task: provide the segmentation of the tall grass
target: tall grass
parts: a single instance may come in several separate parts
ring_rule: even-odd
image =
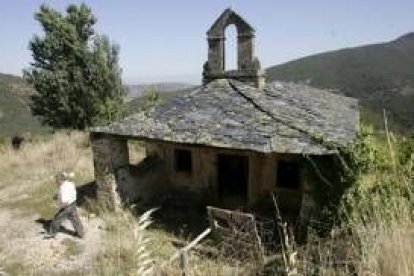
[[[299,248],[299,270],[304,274],[338,275],[356,274],[361,275],[414,275],[414,225],[413,221],[414,213],[414,140],[406,137],[396,136],[386,131],[385,136],[381,137],[373,133],[372,129],[363,128],[358,139],[347,149],[348,171],[348,181],[352,181],[350,188],[342,198],[341,207],[342,215],[339,224],[331,231],[329,236],[324,238],[312,235],[305,245]]]
[[[21,150],[15,150],[9,145],[3,145],[0,149],[0,170],[2,173],[1,184],[13,183],[17,180],[31,180],[34,182],[39,182],[39,180],[48,180],[60,171],[76,171],[77,174],[92,175],[92,162],[90,150],[88,146],[88,137],[85,133],[77,132],[59,132],[52,136],[38,137],[31,142],[23,143]]]
[[[104,212],[101,214],[105,221],[107,233],[103,251],[99,253],[96,260],[94,273],[101,275],[152,275],[155,271],[155,260],[151,253],[151,240],[148,235],[147,228],[152,222],[151,215],[156,209],[151,209],[138,217],[134,216],[131,210],[121,210],[115,214],[111,212]]]
[[[398,137],[386,131],[383,141],[373,139],[372,134],[366,134],[360,142],[364,143],[366,160],[366,170],[355,177],[355,183],[344,199],[346,227],[350,228],[354,246],[358,251],[358,270],[365,273],[370,273],[374,275],[414,275],[414,222],[414,140],[406,137]]]
[[[75,172],[75,176],[74,181],[79,184],[92,180],[93,172],[91,152],[88,142],[89,138],[85,133],[77,132],[60,132],[50,136],[38,137],[30,142],[24,143],[20,150],[15,150],[9,145],[3,145],[0,149],[0,187],[3,197],[0,203],[0,207],[16,208],[27,213],[31,213],[36,212],[43,216],[51,216],[54,210],[51,198],[55,192],[54,177],[59,171]]]

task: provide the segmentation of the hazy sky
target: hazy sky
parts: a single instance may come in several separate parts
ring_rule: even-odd
[[[263,67],[286,62],[293,59],[320,52],[365,44],[387,41],[414,30],[414,0],[243,0],[144,0],[108,0],[72,1],[0,0],[0,7],[0,72],[21,75],[22,68],[27,67],[31,59],[27,46],[34,33],[41,33],[40,28],[33,18],[33,14],[43,2],[62,10],[70,3],[86,2],[98,18],[96,30],[107,35],[121,47],[120,57],[124,80],[128,83],[163,81],[181,81],[200,82],[202,66],[207,57],[205,32],[224,9],[230,6],[252,24],[256,30],[256,54],[259,58]],[[227,40],[230,47],[234,42],[235,38]],[[227,32],[233,34],[234,30]]]

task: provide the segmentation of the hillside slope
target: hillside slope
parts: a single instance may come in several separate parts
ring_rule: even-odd
[[[370,115],[370,117],[378,117],[379,112],[385,109],[390,112],[390,117],[402,128],[414,130],[414,33],[409,33],[391,42],[351,48],[318,54],[268,68],[267,72],[269,81],[279,80],[308,83],[313,86],[331,89],[337,92],[360,99],[361,104]]]
[[[9,137],[15,135],[22,135],[28,133],[36,134],[39,133],[44,133],[50,129],[41,125],[39,118],[34,117],[31,113],[29,105],[30,101],[30,96],[34,91],[21,77],[0,73],[0,137]],[[147,85],[133,85],[127,86],[129,93],[126,105],[130,114],[133,110],[151,105],[152,98],[152,93],[156,93],[157,102],[162,102],[171,98],[194,87],[193,85],[182,83],[156,83]]]
[[[136,98],[140,97],[147,92],[152,90],[155,91],[170,92],[174,92],[178,90],[190,88],[191,87],[195,85],[193,85],[188,83],[168,82],[161,82],[157,83],[142,84],[134,85],[127,85],[128,92],[127,99],[128,100],[132,100]]]
[[[143,91],[140,95],[133,99],[127,102],[126,105],[127,114],[131,114],[140,110],[144,110],[149,108],[155,105],[161,104],[169,101],[173,99],[178,96],[187,94],[194,90],[198,88],[198,86],[189,86],[187,87],[180,88],[176,90],[160,90],[162,89],[156,90],[157,89],[151,90]]]
[[[36,134],[39,133],[44,133],[48,128],[43,127],[39,120],[32,115],[30,109],[29,104],[30,96],[33,91],[31,87],[25,83],[21,77],[14,76],[0,73],[0,137],[5,136],[22,135],[28,133]]]

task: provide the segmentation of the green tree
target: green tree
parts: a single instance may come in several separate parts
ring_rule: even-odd
[[[123,113],[122,108],[126,91],[121,80],[121,70],[118,64],[119,46],[111,44],[107,37],[96,33],[93,27],[97,20],[87,5],[69,5],[65,15],[46,5],[42,5],[39,12],[35,14],[35,19],[42,25],[44,36],[34,36],[29,45],[33,58],[30,68],[24,71],[24,77],[38,92],[32,96],[32,112],[42,118],[44,122],[54,127],[83,129],[87,127],[99,124],[103,124],[118,118]]]

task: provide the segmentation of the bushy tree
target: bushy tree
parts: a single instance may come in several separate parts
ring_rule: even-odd
[[[97,21],[90,8],[84,4],[68,6],[65,15],[46,5],[42,5],[39,12],[35,14],[35,19],[42,25],[44,36],[34,36],[29,45],[34,60],[31,64],[30,68],[24,71],[25,78],[38,92],[32,96],[32,112],[42,117],[44,122],[54,127],[83,129],[87,127],[112,121],[120,116],[126,91],[121,80],[121,70],[118,64],[119,47],[111,43],[107,37],[96,33],[93,27]]]

